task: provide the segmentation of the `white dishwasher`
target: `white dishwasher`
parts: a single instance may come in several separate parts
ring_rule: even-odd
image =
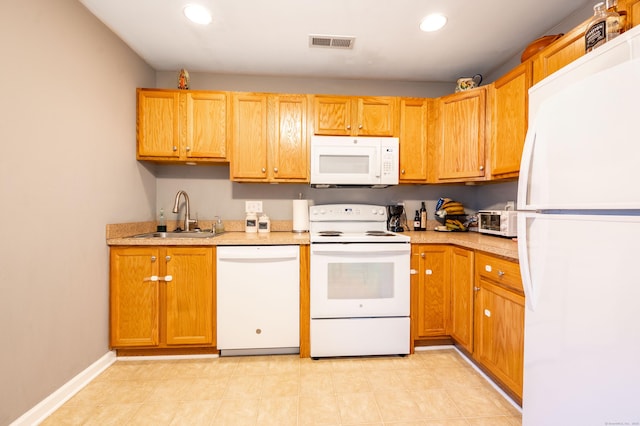
[[[299,353],[299,297],[300,275],[299,246],[217,246],[217,346],[221,356],[239,355]]]

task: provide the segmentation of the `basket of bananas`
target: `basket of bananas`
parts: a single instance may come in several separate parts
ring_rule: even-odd
[[[438,221],[444,225],[436,228],[437,230],[446,231],[452,231],[463,232],[467,231],[469,222],[463,204],[448,198],[440,198],[437,203],[435,215]]]

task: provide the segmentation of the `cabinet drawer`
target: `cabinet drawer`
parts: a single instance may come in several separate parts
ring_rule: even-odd
[[[478,275],[492,281],[514,289],[520,292],[523,292],[519,264],[515,262],[503,259],[482,253],[477,253],[476,258],[476,270]]]

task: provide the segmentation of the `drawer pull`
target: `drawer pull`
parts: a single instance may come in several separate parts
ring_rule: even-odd
[[[426,269],[425,272],[426,275],[432,275],[433,273],[433,271],[429,269]]]
[[[410,269],[410,275],[416,275],[418,273],[416,269]]]
[[[491,311],[488,309],[484,309],[484,315],[487,317],[491,317]]]
[[[498,271],[498,276],[501,277],[505,275],[505,272],[501,270]]]

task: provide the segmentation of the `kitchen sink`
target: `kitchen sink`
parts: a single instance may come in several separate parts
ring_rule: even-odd
[[[141,234],[134,235],[129,238],[160,238],[164,239],[171,238],[212,238],[216,236],[222,234],[216,234],[211,232],[195,231],[181,231],[177,232],[153,232]]]

